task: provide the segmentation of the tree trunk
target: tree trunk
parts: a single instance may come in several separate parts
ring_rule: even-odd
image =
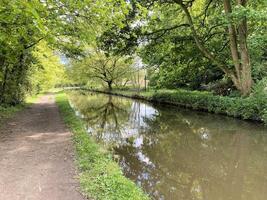
[[[248,49],[247,44],[247,20],[245,16],[244,17],[238,26],[239,41],[240,51],[241,60],[242,66],[241,78],[243,94],[246,95],[248,95],[251,91],[252,86],[253,82],[252,79],[250,58]],[[238,4],[244,7],[246,7],[246,0],[238,0]]]
[[[239,24],[237,28],[230,21],[228,27],[230,42],[231,56],[232,54],[233,63],[235,67],[235,76],[237,77],[232,78],[233,82],[236,87],[242,94],[242,95],[247,96],[251,91],[253,81],[252,80],[251,67],[248,49],[247,46],[247,21],[245,16]],[[230,0],[224,0],[224,5],[225,13],[228,14],[228,15],[232,13],[231,2]],[[246,0],[237,0],[237,4],[244,7],[246,6]],[[239,40],[236,39],[238,38]]]
[[[112,85],[113,81],[109,81],[107,82],[108,84],[108,88],[111,92],[112,88]]]
[[[196,45],[202,54],[210,60],[222,70],[233,82],[235,86],[244,96],[248,95],[251,91],[252,85],[252,81],[251,68],[249,54],[247,46],[247,22],[245,16],[238,26],[238,33],[236,27],[233,23],[229,22],[228,29],[229,34],[230,42],[231,55],[234,67],[234,70],[232,70],[225,64],[216,58],[216,56],[206,48],[199,36],[195,27],[190,13],[187,7],[182,0],[175,0],[176,3],[180,5],[185,14],[191,29],[193,38],[194,38]],[[225,13],[229,15],[232,13],[231,2],[230,0],[223,0],[224,4]],[[245,7],[246,5],[246,0],[237,0],[238,4]],[[240,52],[238,51],[240,47]]]
[[[240,74],[241,64],[239,58],[238,46],[237,41],[237,37],[236,30],[235,26],[231,23],[229,23],[228,28],[230,43],[230,48],[233,61],[233,63],[235,67],[236,74],[238,81],[240,78]],[[228,15],[232,13],[232,9],[230,0],[224,0],[224,8],[226,15]]]
[[[2,104],[5,100],[5,96],[6,84],[8,76],[9,70],[8,71],[8,66],[6,66],[4,71],[4,75],[1,89],[0,93],[1,92],[0,101]]]

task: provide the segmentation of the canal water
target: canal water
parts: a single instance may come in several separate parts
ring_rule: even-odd
[[[113,150],[115,159],[117,159],[126,176],[132,180],[154,199],[159,200],[267,200],[267,129],[261,124],[249,122],[223,116],[194,111],[172,106],[162,105],[153,105],[149,103],[126,98],[101,94],[74,91],[69,93],[71,103],[77,114],[85,121],[88,132],[100,143]]]

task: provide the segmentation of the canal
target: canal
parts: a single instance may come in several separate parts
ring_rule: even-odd
[[[255,122],[249,122],[223,116],[194,111],[167,105],[154,105],[150,103],[126,98],[80,91],[71,91],[69,95],[70,101],[78,116],[84,120],[89,134],[93,136],[95,140],[113,151],[114,158],[118,161],[125,175],[132,180],[154,199],[159,200],[267,200],[267,128]]]

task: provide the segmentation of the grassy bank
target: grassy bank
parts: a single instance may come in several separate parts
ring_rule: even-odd
[[[1,125],[5,119],[12,117],[15,113],[21,110],[26,106],[23,105],[19,105],[15,106],[8,107],[4,106],[0,106],[0,127]]]
[[[193,91],[183,90],[179,90],[161,90],[145,92],[144,91],[140,92],[123,90],[105,91],[97,91],[101,92],[133,98],[146,100],[159,103],[166,103],[185,107],[197,110],[207,111],[213,113],[222,114],[243,119],[255,120],[263,122],[267,125],[267,100],[266,96],[253,96],[245,98],[239,97],[230,97],[213,95],[211,92]]]
[[[73,134],[76,151],[76,157],[79,170],[80,174],[80,178],[81,188],[84,194],[94,199],[101,200],[144,200],[148,198],[134,183],[125,177],[124,177],[120,168],[117,163],[112,160],[112,156],[106,151],[101,148],[88,134],[85,129],[82,121],[77,117],[72,109],[69,104],[67,97],[64,93],[58,93],[56,97],[56,101],[59,107],[62,116],[65,122]]]
[[[16,113],[22,110],[26,107],[29,106],[36,101],[39,96],[40,95],[35,95],[37,96],[31,96],[27,97],[24,103],[16,105],[17,106],[1,106],[0,104],[0,125],[7,119],[11,117]]]

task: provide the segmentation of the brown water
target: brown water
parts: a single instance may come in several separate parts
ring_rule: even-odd
[[[88,132],[94,136],[97,140],[113,150],[126,176],[133,180],[149,194],[152,199],[169,200],[267,200],[267,130],[263,125],[239,120],[222,116],[193,111],[171,106],[161,106],[130,99],[93,93],[84,93],[75,91],[70,94],[72,104],[78,114],[86,123]]]

